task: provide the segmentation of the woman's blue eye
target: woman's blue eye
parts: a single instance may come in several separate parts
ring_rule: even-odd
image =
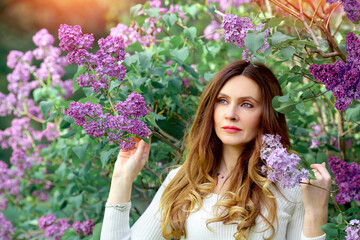
[[[247,108],[251,108],[254,106],[249,103],[244,103],[241,105]]]
[[[222,104],[226,104],[228,102],[224,99],[219,99],[218,102]]]

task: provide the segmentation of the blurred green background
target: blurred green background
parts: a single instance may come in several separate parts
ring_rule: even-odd
[[[56,41],[55,46],[58,45],[57,32],[60,25],[64,23],[71,25],[80,25],[84,33],[93,33],[96,40],[97,39],[108,36],[110,28],[115,26],[120,22],[125,24],[129,24],[129,11],[130,7],[139,3],[144,3],[146,0],[45,0],[0,0],[0,91],[8,95],[7,84],[8,86],[7,75],[12,70],[6,66],[8,52],[12,50],[26,51],[33,50],[35,46],[32,41],[32,36],[42,28],[46,28],[55,37]],[[3,130],[11,125],[12,116],[0,117],[0,130]],[[8,162],[12,150],[0,148],[0,160]],[[76,70],[76,66],[71,66],[66,69],[66,74],[63,79],[68,79],[72,77]]]

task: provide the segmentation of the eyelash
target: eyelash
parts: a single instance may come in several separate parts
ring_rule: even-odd
[[[246,108],[251,108],[255,107],[251,104],[247,102],[240,104],[243,106],[245,104],[247,104],[251,106]],[[221,101],[228,101],[225,99],[221,98],[216,101],[221,104]]]

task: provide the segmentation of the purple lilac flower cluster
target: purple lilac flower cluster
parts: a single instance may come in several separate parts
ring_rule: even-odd
[[[155,43],[156,35],[161,32],[161,28],[156,26],[156,23],[159,22],[163,15],[159,15],[159,18],[152,17],[148,17],[145,21],[148,25],[147,29],[141,27],[136,23],[130,27],[126,25],[120,23],[115,27],[110,30],[110,36],[122,37],[124,41],[124,45],[128,46],[136,42],[139,42],[143,48],[147,47]],[[162,7],[162,4],[160,0],[155,0],[147,2],[150,4],[150,9],[159,8],[159,14],[168,14],[177,13],[180,18],[185,21],[187,17],[185,13],[181,11],[178,4],[174,5],[170,5],[169,9]],[[138,11],[138,15],[148,15],[142,10]]]
[[[344,204],[351,201],[352,199],[356,201],[360,201],[360,166],[356,162],[348,163],[334,157],[330,157],[328,160],[330,169],[335,176],[335,182],[338,184],[340,193],[336,197],[336,201],[340,204]]]
[[[91,220],[85,220],[84,222],[76,221],[72,224],[73,229],[77,232],[78,232],[79,235],[83,235],[88,236],[92,234],[93,233],[93,229],[95,225],[95,223]]]
[[[250,30],[255,31],[262,31],[265,24],[260,24],[256,28],[250,19],[246,17],[241,18],[236,15],[227,14],[223,17],[222,28],[224,29],[225,41],[228,42],[232,42],[240,48],[244,48],[243,53],[242,51],[243,60],[248,61],[255,55],[248,55],[250,51],[246,48],[244,40]],[[263,47],[262,45],[258,51],[259,52],[265,51],[269,47],[269,43],[267,41],[267,37],[270,31],[270,27],[265,30],[265,37]]]
[[[146,116],[148,114],[148,110],[146,106],[146,103],[141,95],[137,93],[131,93],[125,101],[117,103],[114,108],[116,111],[115,116],[108,113],[103,113],[102,109],[100,104],[93,104],[87,101],[85,104],[74,102],[70,103],[67,114],[75,119],[75,124],[83,127],[86,133],[95,137],[101,137],[106,136],[110,143],[118,143],[122,149],[130,149],[135,143],[129,134],[143,137],[147,137],[149,133],[149,130],[144,122],[141,121],[137,118]]]
[[[204,29],[204,35],[206,39],[211,40],[218,41],[222,38],[222,34],[220,34],[219,30],[221,29],[221,25],[215,20],[212,20],[210,24]]]
[[[104,89],[109,88],[109,81],[116,79],[121,82],[125,76],[126,72],[126,68],[120,64],[125,57],[123,38],[115,36],[110,36],[101,39],[97,42],[100,48],[95,55],[87,51],[88,48],[92,48],[92,46],[94,39],[92,34],[83,34],[80,26],[71,26],[64,24],[62,24],[59,29],[59,37],[60,43],[59,45],[63,51],[70,51],[67,55],[67,59],[69,63],[75,63],[79,65],[83,65],[87,68],[88,72],[81,75],[76,79],[79,86],[84,87],[91,86],[93,91],[99,93]]]
[[[357,22],[359,19],[360,2],[357,0],[340,0],[343,6],[347,16],[349,20],[353,22]],[[325,0],[330,3],[334,3],[339,2],[339,0]]]
[[[315,137],[322,136],[323,136],[323,133],[321,131],[321,126],[317,124],[318,125],[313,125],[312,128],[314,131],[315,132],[308,134],[313,137],[311,141],[311,144],[310,149],[317,148],[321,145],[322,145],[324,144]]]
[[[271,182],[278,182],[282,188],[291,188],[298,184],[302,178],[308,178],[309,174],[308,170],[304,169],[298,170],[297,167],[300,161],[300,157],[295,154],[289,154],[286,148],[284,148],[281,142],[280,143],[281,138],[278,134],[274,135],[270,134],[264,134],[262,141],[262,148],[260,154],[261,159],[265,161],[265,165],[261,168],[263,172]]]
[[[88,236],[92,234],[95,223],[91,220],[87,220],[83,222],[78,221],[74,221],[74,222],[71,226],[66,218],[57,219],[55,215],[51,214],[46,215],[48,216],[43,216],[38,219],[38,225],[39,229],[44,230],[45,236],[46,237],[53,237],[57,240],[61,239],[62,236],[66,230],[72,227],[76,232],[80,235]]]
[[[235,0],[231,1],[227,0],[208,0],[208,3],[219,3],[219,5],[222,10],[226,10],[228,7],[232,6],[236,8],[237,8],[242,5],[246,3],[249,3],[253,0]],[[229,4],[233,3],[232,4],[232,5]]]
[[[33,36],[33,41],[37,48],[32,51],[22,52],[14,50],[9,53],[7,60],[7,66],[12,69],[14,69],[13,72],[7,75],[9,95],[6,95],[0,92],[0,116],[9,115],[13,113],[17,116],[21,116],[25,112],[32,114],[33,116],[41,118],[41,115],[39,107],[34,105],[34,101],[29,97],[32,90],[47,82],[49,77],[51,80],[51,86],[59,85],[63,92],[66,98],[72,95],[72,80],[61,81],[61,78],[65,75],[64,67],[68,64],[65,58],[60,56],[61,52],[59,48],[52,46],[54,42],[54,38],[46,29],[42,29]],[[39,68],[32,64],[34,58],[42,61]],[[33,76],[34,80],[30,77]]]
[[[1,211],[0,213],[0,239],[3,240],[8,240],[12,239],[11,235],[17,230],[15,229],[10,221],[9,222]]]
[[[353,99],[360,100],[360,40],[354,33],[348,32],[346,39],[346,49],[349,54],[348,54],[346,63],[338,59],[334,64],[314,65],[310,66],[309,70],[314,77],[315,78],[324,84],[327,90],[331,90],[336,98],[335,107],[339,110],[343,111],[347,109],[350,104],[351,104]]]
[[[360,238],[360,221],[356,219],[354,219],[350,221],[345,230],[346,234],[347,232],[346,239],[347,240],[359,240]]]

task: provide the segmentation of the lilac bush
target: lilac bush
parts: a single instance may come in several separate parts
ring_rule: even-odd
[[[339,110],[343,111],[347,109],[350,104],[351,104],[353,99],[360,100],[360,40],[354,33],[348,32],[346,39],[346,51],[348,52],[347,61],[346,63],[338,59],[334,64],[312,65],[310,66],[309,70],[314,77],[315,78],[324,84],[327,90],[331,90],[336,98],[335,107]]]
[[[289,154],[286,148],[284,148],[281,142],[281,138],[278,134],[274,135],[270,134],[264,134],[263,139],[262,147],[260,153],[260,158],[266,163],[262,168],[263,172],[271,182],[278,182],[282,188],[291,188],[300,183],[301,179],[309,177],[309,171],[305,169],[298,170],[297,168],[300,161],[300,157],[295,154]]]

